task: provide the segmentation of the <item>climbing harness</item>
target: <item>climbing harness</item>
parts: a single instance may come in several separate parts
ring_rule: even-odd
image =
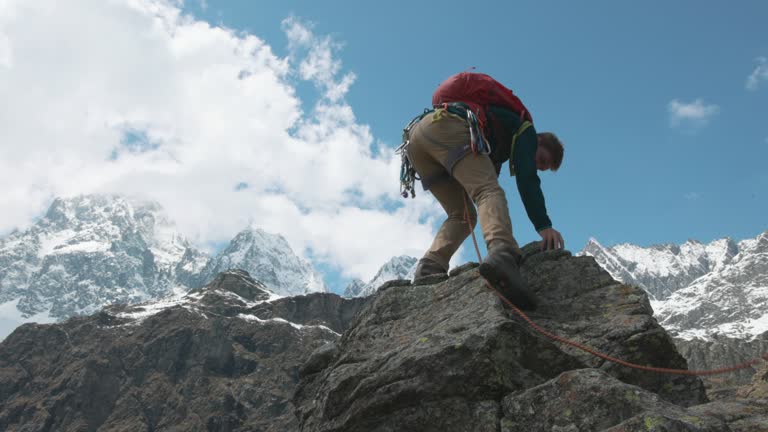
[[[470,138],[470,149],[473,154],[490,154],[491,150],[490,145],[483,132],[483,128],[476,114],[464,104],[459,102],[453,103],[445,103],[431,109],[425,108],[423,112],[415,117],[403,128],[402,143],[396,148],[395,153],[401,155],[400,182],[400,193],[403,198],[407,198],[409,194],[413,199],[415,196],[415,181],[420,180],[407,154],[407,149],[410,143],[410,132],[412,128],[428,114],[433,113],[433,121],[440,121],[445,114],[452,114],[461,118],[465,118],[469,126]]]
[[[743,363],[728,367],[710,370],[701,370],[693,371],[689,370],[655,367],[636,364],[607,355],[587,346],[560,336],[554,334],[542,328],[536,324],[523,312],[505,297],[486,280],[485,281],[486,286],[536,331],[545,336],[560,343],[565,344],[586,352],[604,360],[612,362],[630,368],[651,372],[666,374],[697,376],[708,376],[721,374],[751,367],[763,361],[768,361],[768,353],[763,353],[761,358],[756,358]],[[482,263],[482,256],[479,250],[474,230],[470,229],[470,231],[475,249],[478,257],[478,261]],[[465,212],[465,222],[471,227],[468,204],[465,194],[464,198]]]

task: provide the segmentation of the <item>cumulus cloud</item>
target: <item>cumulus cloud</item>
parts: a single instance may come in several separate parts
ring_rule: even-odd
[[[720,110],[719,106],[712,104],[707,104],[701,99],[697,99],[691,103],[685,103],[675,99],[668,104],[668,111],[670,115],[670,126],[675,127],[687,125],[692,126],[702,126],[707,124],[712,117],[718,114]]]
[[[420,255],[431,240],[433,223],[443,215],[432,199],[422,195],[403,206],[398,197],[398,161],[390,147],[375,141],[368,126],[359,122],[345,97],[356,76],[344,70],[338,55],[341,45],[328,37],[316,35],[310,25],[292,16],[282,23],[290,54],[279,58],[268,43],[257,36],[202,22],[184,14],[174,0],[72,0],[67,2],[7,0],[0,4],[0,119],[0,233],[26,226],[56,197],[90,193],[116,193],[136,195],[160,202],[186,235],[201,245],[225,242],[249,223],[284,235],[296,251],[341,268],[347,276],[368,278],[394,254]],[[295,86],[302,80],[311,82],[318,92],[315,104],[304,111]]]
[[[768,80],[768,58],[764,57],[759,57],[756,59],[757,65],[753,71],[747,79],[746,83],[746,87],[748,90],[755,91],[759,88],[760,82]]]
[[[301,58],[298,65],[298,72],[302,80],[312,81],[316,86],[330,102],[337,102],[344,97],[356,78],[355,73],[347,73],[339,79],[336,78],[342,67],[341,61],[335,56],[335,52],[342,48],[341,44],[332,40],[329,36],[318,37],[311,32],[311,27],[294,17],[290,17],[282,22],[282,28],[288,37],[292,59]]]

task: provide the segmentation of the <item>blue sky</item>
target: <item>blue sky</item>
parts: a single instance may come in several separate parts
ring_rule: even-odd
[[[12,0],[0,9],[0,97],[17,103],[0,106],[0,142],[24,144],[0,146],[0,234],[31,224],[57,196],[108,192],[144,195],[161,203],[187,238],[216,251],[249,223],[284,235],[294,249],[312,258],[333,290],[340,291],[351,277],[369,278],[387,258],[398,254],[421,255],[442,219],[439,207],[426,194],[409,201],[398,197],[397,165],[386,153],[399,143],[402,126],[430,103],[433,90],[446,77],[469,68],[490,74],[514,90],[531,110],[538,130],[556,132],[565,144],[565,160],[559,172],[541,174],[550,216],[571,251],[579,251],[592,236],[608,246],[625,241],[642,245],[729,237],[740,240],[768,230],[768,120],[768,3],[755,1],[738,2],[738,7],[714,2],[424,2],[281,1],[273,2],[194,0],[73,0],[67,3]],[[512,180],[502,169],[501,181],[507,193],[516,238],[522,244],[539,239],[525,213]],[[458,261],[475,259],[469,241]],[[179,18],[178,5],[195,19]]]
[[[740,2],[737,7],[721,2],[479,2],[392,2],[208,1],[205,10],[190,2],[187,9],[207,21],[250,32],[266,39],[277,51],[285,45],[279,22],[290,15],[313,23],[315,31],[343,44],[339,54],[346,69],[358,76],[347,97],[360,122],[370,125],[374,137],[391,146],[398,142],[401,125],[430,102],[431,92],[444,77],[470,67],[489,73],[517,92],[533,113],[538,129],[556,132],[566,145],[566,158],[560,172],[541,175],[551,219],[565,237],[568,248],[578,251],[592,235],[605,244],[629,242],[645,245],[694,239],[706,241],[726,236],[740,239],[757,235],[768,228],[768,82],[763,78],[754,90],[747,89],[747,79],[759,65],[758,58],[768,56],[768,3],[756,1]],[[502,174],[502,182],[508,194],[516,234],[521,243],[538,239],[526,217],[512,180]],[[669,105],[673,102],[713,106],[714,113],[703,121],[684,119],[674,125]]]

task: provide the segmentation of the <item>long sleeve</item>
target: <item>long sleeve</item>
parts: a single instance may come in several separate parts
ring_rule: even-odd
[[[517,186],[523,203],[529,218],[537,231],[552,227],[552,223],[547,213],[544,196],[540,186],[540,179],[537,173],[535,156],[537,147],[537,135],[534,127],[529,127],[517,139],[510,162],[514,164],[514,168]]]
[[[535,157],[537,148],[537,134],[534,127],[528,127],[517,138],[514,149],[511,148],[512,138],[521,126],[521,119],[519,113],[501,107],[491,106],[489,112],[492,119],[492,127],[489,134],[493,149],[490,156],[497,170],[497,176],[503,163],[509,159],[511,173],[514,173],[519,193],[529,218],[537,231],[551,227],[552,223],[547,214],[544,197],[540,185],[540,179],[537,174]]]

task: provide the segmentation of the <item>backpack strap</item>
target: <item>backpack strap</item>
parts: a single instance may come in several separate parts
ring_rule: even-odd
[[[520,126],[513,136],[511,141],[510,154],[509,167],[511,176],[515,176],[515,170],[513,162],[514,154],[514,150],[517,139],[527,129],[533,125],[530,121],[525,120]]]

